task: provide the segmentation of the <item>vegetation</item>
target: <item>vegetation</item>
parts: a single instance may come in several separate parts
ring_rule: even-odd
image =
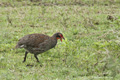
[[[91,80],[120,80],[120,4],[120,0],[0,0],[0,80]],[[22,63],[23,58],[25,50],[21,49],[15,50],[14,48],[18,40],[22,37],[28,34],[35,33],[41,33],[51,35],[57,32],[60,32],[64,34],[65,39],[66,40],[62,42],[58,41],[58,45],[54,48],[38,56],[41,63],[37,63],[36,60],[32,54],[28,54],[26,63]]]

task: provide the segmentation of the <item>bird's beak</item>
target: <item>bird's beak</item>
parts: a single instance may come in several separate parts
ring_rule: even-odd
[[[61,43],[63,38],[65,41],[65,39],[63,36],[61,39],[60,37]]]
[[[63,39],[65,40],[64,36]]]

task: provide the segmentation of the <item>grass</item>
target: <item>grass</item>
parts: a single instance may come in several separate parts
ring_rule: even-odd
[[[120,53],[119,55],[120,49],[119,50],[120,45],[120,17],[119,0],[91,0],[48,0],[43,1],[43,0],[39,1],[35,0],[28,1],[22,0],[2,0],[0,3],[0,60],[0,79],[3,80],[60,80],[114,80],[119,80],[120,76]],[[22,37],[28,34],[37,33],[42,33],[52,36],[56,32],[62,32],[66,40],[62,42],[59,41],[56,47],[38,56],[41,63],[37,63],[33,55],[32,54],[28,54],[26,63],[22,63],[23,58],[25,50],[21,49],[15,50],[14,48],[18,40]]]

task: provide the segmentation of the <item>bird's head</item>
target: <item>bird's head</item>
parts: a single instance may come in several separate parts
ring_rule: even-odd
[[[55,35],[57,40],[60,39],[62,43],[62,39],[66,40],[65,39],[65,37],[64,39],[63,34],[58,32],[58,33],[53,34]]]

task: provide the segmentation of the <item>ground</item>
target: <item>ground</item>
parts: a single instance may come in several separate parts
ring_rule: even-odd
[[[120,0],[44,0],[0,0],[0,79],[3,80],[91,80],[119,80],[120,76],[120,38]],[[64,34],[65,40],[62,42],[59,40],[56,47],[38,56],[40,63],[37,63],[35,58],[34,58],[33,54],[28,54],[26,62],[22,63],[25,51],[24,49],[15,49],[15,45],[20,38],[28,34],[37,33],[42,33],[51,36],[56,32],[60,32]]]

